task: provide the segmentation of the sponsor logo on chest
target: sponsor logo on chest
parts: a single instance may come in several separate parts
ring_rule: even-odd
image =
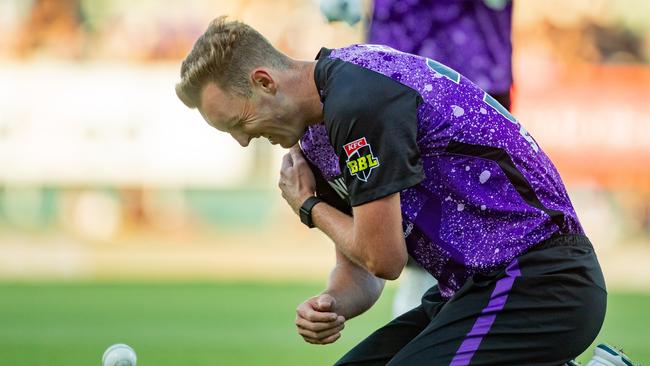
[[[351,175],[356,177],[362,181],[367,182],[373,169],[379,166],[379,162],[378,158],[374,156],[370,144],[368,144],[365,137],[362,137],[343,146],[347,156],[346,165]]]

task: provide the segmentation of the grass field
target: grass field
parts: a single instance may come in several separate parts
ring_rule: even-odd
[[[304,343],[293,330],[294,308],[302,300],[318,292],[322,288],[315,284],[237,283],[176,283],[146,284],[124,283],[68,283],[46,284],[28,283],[24,284],[0,284],[0,365],[25,366],[55,365],[76,366],[99,365],[102,353],[109,344],[120,342],[128,343],[137,350],[139,366],[216,365],[300,365],[321,366],[330,365],[349,348],[388,319],[393,292],[390,288],[370,312],[349,322],[342,338],[332,346],[315,346]],[[650,295],[615,293],[611,294],[606,322],[599,338],[624,347],[637,363],[650,364],[650,338],[646,333],[650,326]]]

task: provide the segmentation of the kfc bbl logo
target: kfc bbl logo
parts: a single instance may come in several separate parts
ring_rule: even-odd
[[[351,175],[367,183],[367,181],[373,169],[379,166],[379,160],[373,155],[371,147],[367,142],[365,137],[358,139],[343,146],[347,156],[347,166]]]

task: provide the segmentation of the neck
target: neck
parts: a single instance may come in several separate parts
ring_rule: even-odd
[[[314,79],[314,74],[316,63],[315,61],[295,61],[296,81],[295,95],[298,102],[300,110],[303,115],[303,119],[306,123],[305,127],[323,122],[323,111],[319,93],[316,87]]]

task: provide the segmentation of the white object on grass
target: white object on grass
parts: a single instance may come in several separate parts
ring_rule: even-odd
[[[107,349],[104,353],[102,359],[102,366],[136,366],[137,358],[135,351],[129,346],[125,344],[114,344]]]

